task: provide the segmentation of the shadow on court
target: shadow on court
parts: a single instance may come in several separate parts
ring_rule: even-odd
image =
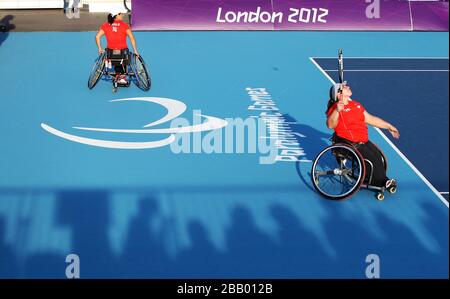
[[[221,228],[224,238],[224,246],[217,246],[209,223],[193,218],[184,225],[176,225],[183,213],[182,207],[190,207],[180,202],[173,204],[169,214],[163,213],[166,197],[159,198],[158,193],[150,192],[138,196],[136,213],[127,217],[122,244],[119,251],[112,249],[114,229],[112,214],[125,213],[112,203],[112,193],[105,190],[91,191],[67,190],[54,194],[55,209],[52,218],[54,229],[69,230],[71,243],[69,252],[46,248],[42,241],[50,232],[42,231],[41,236],[29,234],[48,212],[34,208],[28,220],[22,215],[13,220],[0,213],[0,277],[65,278],[66,254],[75,253],[80,257],[81,278],[333,278],[364,277],[366,255],[373,253],[380,255],[383,262],[383,277],[440,277],[448,275],[448,236],[442,239],[442,227],[435,219],[445,217],[445,213],[426,201],[416,199],[422,204],[410,210],[405,222],[395,218],[396,209],[405,210],[401,203],[391,207],[392,214],[380,212],[380,206],[376,210],[370,209],[368,202],[354,201],[354,213],[343,208],[344,204],[319,200],[310,201],[302,214],[298,214],[299,194],[273,193],[273,200],[267,203],[267,218],[263,224],[257,218],[259,204],[247,205],[243,202],[234,204],[224,211],[229,223]],[[240,194],[225,193],[212,195],[210,200],[227,201]],[[185,230],[188,244],[181,245],[181,230]],[[15,203],[16,211],[27,210],[25,200],[22,205]],[[214,208],[208,218],[211,224],[215,221]],[[271,235],[268,223],[273,223],[276,233]],[[319,210],[325,217],[314,216],[315,210]],[[367,227],[358,217],[367,218]],[[203,188],[198,188],[191,196],[202,192]],[[248,190],[258,196],[259,190]],[[415,221],[414,230],[408,224]],[[190,197],[183,194],[182,202]],[[7,229],[7,218],[11,227]]]
[[[308,125],[300,123],[292,116],[288,114],[283,115],[286,121],[291,123],[290,127],[296,135],[296,140],[304,150],[307,156],[303,158],[310,161],[314,161],[315,158],[323,149],[331,144],[329,140],[332,135],[331,131],[328,133],[320,131]],[[311,182],[311,171],[312,163],[296,162],[296,170],[298,175],[303,184],[308,187],[311,191],[316,192]]]

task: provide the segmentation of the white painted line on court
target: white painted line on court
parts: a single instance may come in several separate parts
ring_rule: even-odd
[[[399,155],[407,164],[424,182],[437,196],[449,209],[449,204],[442,195],[442,194],[437,191],[434,187],[425,177],[413,164],[391,141],[379,128],[374,127],[379,133],[386,141]],[[314,59],[313,57],[309,57],[309,58],[318,69],[333,83],[331,84],[336,84],[336,83],[320,66]]]
[[[386,142],[392,146],[392,147],[413,170],[425,183],[439,198],[449,209],[449,203],[445,199],[437,190],[426,178],[413,164],[392,142],[379,128],[375,128],[386,141]]]
[[[449,59],[449,57],[391,57],[393,56],[387,57],[369,57],[359,56],[361,57],[353,56],[345,56],[345,59],[437,59],[435,60],[444,59]],[[327,57],[323,56],[325,57],[311,57],[309,58],[316,59],[336,59],[336,57]]]
[[[311,57],[309,58],[312,62],[326,77],[334,84],[337,83],[328,75],[329,74],[325,72],[315,60],[315,58]]]
[[[409,70],[400,70],[390,69],[392,70],[386,69],[387,70],[381,69],[368,69],[370,70],[364,69],[358,69],[350,70],[352,69],[348,70],[345,70],[345,72],[449,72],[449,70],[413,70],[415,69]],[[338,70],[331,69],[333,70],[331,70],[328,69],[323,71],[330,71],[337,72]]]

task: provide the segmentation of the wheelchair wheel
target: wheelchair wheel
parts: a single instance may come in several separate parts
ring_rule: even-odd
[[[145,63],[142,57],[141,56],[137,57],[133,52],[132,56],[131,67],[133,71],[135,77],[134,81],[137,87],[144,91],[148,91],[150,89],[151,85],[151,80]]]
[[[88,88],[91,89],[95,86],[101,77],[102,76],[105,65],[106,53],[106,51],[101,54],[100,54],[96,60],[94,65],[91,71],[88,82]]]
[[[327,198],[335,200],[342,200],[348,198],[358,190],[362,184],[365,177],[365,165],[364,160],[361,154],[351,146],[344,144],[334,144],[321,151],[316,158],[313,163],[311,174],[313,185],[318,192]]]

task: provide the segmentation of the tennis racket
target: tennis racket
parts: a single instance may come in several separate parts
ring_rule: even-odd
[[[343,54],[343,50],[341,49],[339,49],[338,54],[338,63],[339,79],[339,83],[344,83],[344,67]]]

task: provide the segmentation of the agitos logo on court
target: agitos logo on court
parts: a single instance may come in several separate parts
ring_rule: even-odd
[[[61,138],[71,141],[92,146],[116,149],[146,149],[162,147],[170,144],[176,140],[175,134],[180,133],[191,133],[218,130],[228,125],[227,121],[222,119],[210,116],[198,114],[197,116],[204,118],[205,122],[188,126],[161,128],[150,128],[173,120],[185,112],[187,107],[183,102],[173,99],[153,97],[136,97],[134,98],[128,98],[112,100],[109,102],[115,102],[136,101],[154,103],[161,105],[167,109],[167,115],[158,120],[145,125],[139,129],[125,129],[103,128],[81,127],[73,127],[74,129],[88,131],[133,134],[171,134],[166,138],[157,141],[141,142],[115,141],[100,139],[96,139],[84,137],[67,133],[57,129],[45,123],[41,123],[41,127],[48,132]]]

